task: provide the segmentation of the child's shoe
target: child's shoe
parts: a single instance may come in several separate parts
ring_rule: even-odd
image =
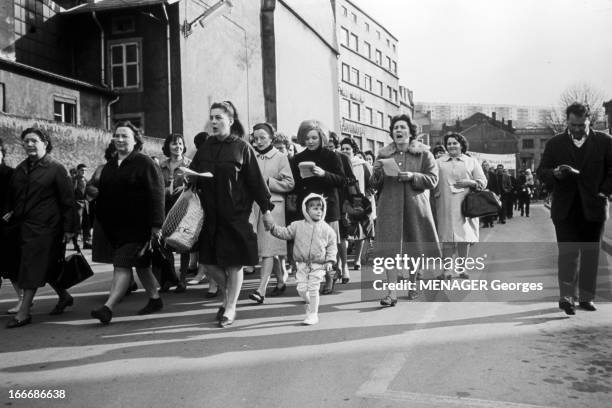
[[[311,313],[307,315],[303,322],[304,325],[313,325],[318,324],[319,321],[318,314],[314,313]]]

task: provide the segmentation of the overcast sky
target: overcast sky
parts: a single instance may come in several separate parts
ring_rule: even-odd
[[[550,106],[557,103],[559,95],[567,86],[577,82],[587,82],[602,90],[608,100],[612,98],[612,0],[351,0],[388,29],[399,41],[399,57],[398,70],[401,83],[413,90],[417,101],[514,104]]]

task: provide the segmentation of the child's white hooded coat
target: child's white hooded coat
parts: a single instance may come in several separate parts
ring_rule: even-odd
[[[311,264],[323,264],[327,262],[336,262],[337,250],[337,241],[335,231],[324,221],[327,208],[326,200],[320,195],[311,193],[302,201],[302,211],[305,219],[293,222],[287,227],[276,226],[270,231],[272,235],[280,239],[289,240],[294,240],[293,255],[295,262],[301,262]],[[320,221],[313,221],[306,211],[306,202],[312,198],[320,198],[323,203],[323,213]]]

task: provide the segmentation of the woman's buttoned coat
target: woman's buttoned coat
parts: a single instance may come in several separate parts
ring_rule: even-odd
[[[458,181],[467,179],[476,181],[477,185],[476,189],[484,189],[487,184],[487,180],[478,161],[472,157],[462,154],[458,157],[453,158],[447,154],[437,159],[439,170],[440,180],[435,191],[437,225],[440,242],[479,242],[479,218],[465,218],[461,211],[461,205],[466,195],[470,192],[470,188],[456,188],[452,186]]]
[[[275,224],[281,226],[285,226],[285,194],[293,190],[294,186],[294,181],[288,158],[274,147],[266,153],[262,154],[256,152],[257,161],[263,177],[267,184],[271,194],[271,200],[274,207],[271,213]],[[282,256],[287,255],[287,245],[286,241],[273,237],[270,232],[265,230],[263,220],[262,213],[257,203],[254,203],[251,215],[251,222],[257,235],[258,249],[259,257]]]
[[[35,289],[43,286],[48,282],[54,282],[59,272],[58,261],[62,255],[62,242],[64,233],[77,233],[78,218],[72,182],[64,166],[46,154],[31,167],[28,158],[16,167],[11,183],[10,206],[14,211],[9,224],[18,226],[19,236],[19,258],[18,281],[19,287],[23,289]]]
[[[403,152],[397,149],[395,143],[386,146],[380,151],[376,160],[387,159],[394,159],[400,170],[414,172],[414,178],[408,182],[399,181],[398,177],[385,175],[384,171],[376,166],[370,181],[371,186],[380,192],[377,210],[376,239],[374,253],[374,257],[390,257],[394,258],[398,255],[418,256],[440,256],[438,239],[430,204],[430,192],[438,182],[438,169],[433,156],[429,151],[429,147],[417,141],[412,141],[407,152]]]
[[[225,267],[258,264],[257,237],[249,220],[254,200],[264,211],[271,209],[270,192],[261,174],[253,148],[238,136],[232,135],[222,140],[211,136],[201,145],[193,159],[190,168],[197,172],[212,172],[213,178],[198,177],[197,183],[205,215],[205,219],[199,242],[200,263]]]

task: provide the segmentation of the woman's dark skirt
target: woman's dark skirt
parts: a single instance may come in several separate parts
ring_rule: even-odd
[[[130,268],[134,267],[139,268],[146,268],[151,266],[151,251],[147,248],[148,244],[147,242],[138,242],[136,243],[124,243],[113,246],[112,263],[114,267],[126,268]]]

